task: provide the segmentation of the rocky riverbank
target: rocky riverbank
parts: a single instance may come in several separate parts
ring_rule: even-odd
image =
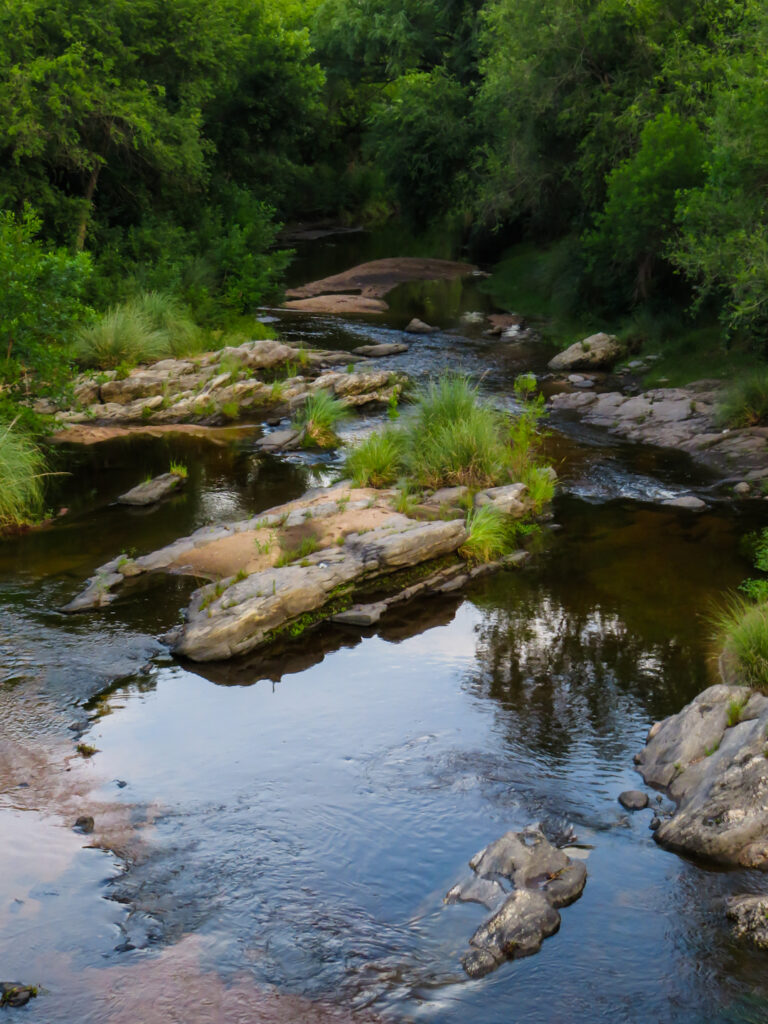
[[[630,441],[686,452],[696,462],[715,473],[723,483],[747,484],[740,493],[762,496],[761,481],[768,478],[768,427],[756,427],[734,430],[721,429],[715,421],[721,386],[713,381],[700,381],[683,388],[658,388],[632,395],[618,391],[597,392],[581,390],[556,394],[549,401],[554,413],[576,413],[585,423],[607,429],[609,433]]]
[[[403,381],[400,375],[386,371],[354,370],[361,357],[345,352],[304,349],[274,340],[259,340],[186,359],[166,359],[122,373],[115,370],[80,375],[73,385],[74,404],[68,408],[59,408],[48,401],[38,403],[37,412],[52,414],[63,439],[69,426],[124,425],[157,426],[186,423],[223,424],[257,411],[279,416],[293,412],[313,392],[328,391],[350,408],[375,403],[387,403]],[[78,432],[74,431],[71,438],[77,440]]]

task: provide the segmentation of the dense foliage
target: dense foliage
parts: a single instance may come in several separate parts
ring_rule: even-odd
[[[221,325],[277,293],[289,255],[277,246],[280,221],[327,216],[372,221],[398,215],[418,228],[451,219],[474,244],[523,240],[552,254],[551,268],[540,276],[563,305],[615,313],[667,303],[721,319],[724,333],[764,346],[768,340],[768,9],[757,0],[288,0],[113,0],[99,7],[82,0],[0,0],[0,275],[15,268],[0,311],[3,379],[14,386],[55,379],[90,317],[128,306],[141,294],[162,293],[197,325]]]

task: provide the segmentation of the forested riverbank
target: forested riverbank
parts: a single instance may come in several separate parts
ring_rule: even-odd
[[[494,263],[512,246],[493,287],[497,303],[525,314],[543,314],[561,341],[598,319],[620,325],[627,339],[677,353],[690,368],[741,369],[763,354],[768,318],[765,101],[764,87],[768,14],[753,0],[680,4],[498,0],[414,4],[407,0],[281,0],[277,2],[116,0],[100,11],[77,0],[27,0],[5,5],[0,18],[0,280],[5,298],[0,315],[4,408],[31,389],[65,387],[73,359],[130,362],[168,348],[204,351],[214,336],[253,330],[239,319],[280,294],[291,245],[280,242],[280,224],[328,219],[355,225],[398,221],[422,237],[422,255],[459,255]]]

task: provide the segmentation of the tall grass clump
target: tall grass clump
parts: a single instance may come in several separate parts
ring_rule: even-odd
[[[164,353],[177,358],[201,353],[206,347],[206,335],[190,317],[184,306],[176,297],[164,292],[149,291],[140,293],[127,304],[127,308],[147,320],[152,331],[159,336]]]
[[[404,433],[392,429],[370,435],[348,453],[345,462],[345,471],[357,487],[369,486],[378,488],[391,486],[397,481],[403,468],[406,440]]]
[[[80,331],[75,344],[75,358],[85,366],[104,369],[112,369],[122,364],[133,365],[161,358],[166,352],[167,339],[163,332],[154,329],[150,318],[139,309],[128,304],[111,308],[94,323]]]
[[[734,382],[727,390],[717,412],[718,422],[723,426],[738,428],[754,426],[768,422],[768,370],[759,370]]]
[[[715,639],[739,676],[739,681],[768,693],[768,602],[756,603],[740,596],[732,596],[720,611],[714,616]]]
[[[460,554],[469,561],[482,562],[490,562],[504,554],[510,549],[514,535],[508,516],[490,504],[469,513],[467,521],[468,538],[460,549]]]
[[[489,486],[508,476],[512,452],[505,436],[504,420],[500,413],[480,402],[477,388],[466,377],[456,374],[448,374],[424,388],[416,397],[416,415],[408,426],[409,441],[407,462],[410,475],[423,486],[432,487],[463,485],[474,487]]]
[[[41,510],[43,494],[43,479],[45,471],[45,460],[40,450],[28,436],[15,430],[15,422],[0,425],[0,528],[5,528],[23,523]]]
[[[338,440],[335,430],[336,425],[341,421],[349,416],[348,410],[344,404],[327,392],[321,391],[309,396],[294,421],[295,427],[305,429],[305,443],[324,448],[331,447],[336,444]]]

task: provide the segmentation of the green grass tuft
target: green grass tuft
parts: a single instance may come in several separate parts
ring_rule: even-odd
[[[305,444],[311,445],[322,448],[332,447],[339,442],[334,428],[341,421],[349,416],[349,411],[343,403],[325,391],[319,391],[308,397],[294,421],[294,426],[305,429]]]
[[[169,472],[183,479],[187,479],[188,475],[188,469],[186,465],[172,460],[170,463]]]
[[[403,468],[406,444],[405,436],[401,431],[387,430],[378,433],[372,433],[347,454],[345,465],[345,471],[357,487],[388,487],[396,482]]]
[[[718,409],[718,420],[721,425],[736,428],[751,427],[768,422],[768,369],[754,372],[735,381],[728,389]]]
[[[42,507],[43,481],[45,470],[45,460],[40,450],[28,436],[15,428],[15,421],[10,424],[0,424],[0,528],[19,525],[40,512]]]
[[[460,553],[466,560],[483,563],[493,561],[509,551],[512,545],[513,534],[511,530],[509,517],[491,505],[485,505],[470,513],[467,520],[468,539],[460,549]]]
[[[732,660],[741,681],[768,694],[768,603],[755,603],[747,599],[734,595],[714,617],[715,639],[728,658]]]

